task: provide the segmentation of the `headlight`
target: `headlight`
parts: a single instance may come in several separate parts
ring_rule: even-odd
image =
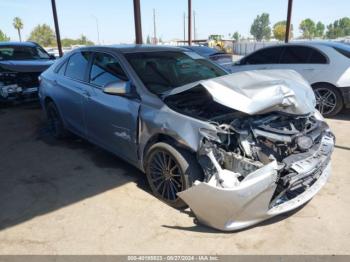
[[[313,141],[311,137],[307,136],[301,136],[296,138],[296,143],[298,147],[301,151],[306,151],[312,147],[313,145]]]

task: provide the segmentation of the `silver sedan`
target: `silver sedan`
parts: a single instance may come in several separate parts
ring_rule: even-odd
[[[72,132],[106,149],[145,172],[154,195],[175,208],[190,207],[200,222],[221,230],[236,230],[250,226],[268,218],[294,209],[310,200],[323,186],[330,174],[330,158],[334,144],[334,137],[321,115],[315,108],[315,97],[308,83],[296,71],[284,70],[250,71],[230,74],[208,60],[191,51],[179,48],[131,45],[127,46],[93,47],[76,49],[59,60],[41,75],[40,90],[39,94],[42,106],[46,113],[51,132],[57,138],[63,138],[68,132]]]

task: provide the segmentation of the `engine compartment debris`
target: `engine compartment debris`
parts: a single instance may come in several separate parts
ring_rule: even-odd
[[[286,89],[281,93],[283,82],[274,82],[276,100],[269,98],[264,107],[259,106],[260,98],[256,100],[256,94],[240,109],[235,102],[235,106],[228,106],[226,102],[217,102],[225,98],[225,88],[211,93],[207,87],[216,83],[217,79],[212,79],[208,82],[198,83],[191,88],[176,92],[165,97],[165,103],[175,111],[205,121],[215,128],[215,131],[203,128],[199,130],[201,137],[197,158],[204,172],[204,181],[196,181],[196,185],[178,194],[191,208],[199,220],[206,224],[222,230],[236,230],[266,219],[277,212],[270,211],[277,209],[282,213],[289,209],[292,202],[297,198],[298,206],[308,201],[320,188],[322,177],[329,177],[330,158],[334,145],[334,137],[324,120],[314,108],[312,95],[308,102],[297,107],[311,90],[295,91]],[[220,83],[232,80],[232,76],[219,78]],[[286,97],[293,98],[287,106],[285,102]],[[226,93],[227,97],[234,101],[236,97]],[[256,110],[252,108],[253,101],[257,103]],[[240,204],[231,198],[241,199]],[[219,208],[228,201],[228,206]],[[232,91],[235,85],[228,85]],[[214,214],[208,214],[208,207]],[[222,200],[226,196],[232,200]],[[211,202],[213,206],[209,208],[207,204]],[[278,97],[283,93],[285,97]],[[244,89],[241,94],[246,94]],[[213,202],[216,197],[218,202]]]

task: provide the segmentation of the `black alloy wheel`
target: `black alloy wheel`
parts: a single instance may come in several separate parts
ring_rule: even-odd
[[[343,107],[343,99],[338,89],[332,86],[324,85],[319,85],[315,87],[314,86],[314,90],[316,101],[316,108],[322,115],[327,117],[336,115],[336,114],[340,112]]]
[[[145,169],[148,181],[154,195],[161,200],[176,208],[182,208],[187,206],[177,195],[177,193],[187,189],[191,186],[195,180],[201,179],[202,173],[200,168],[195,158],[191,154],[184,150],[178,149],[166,143],[161,142],[153,145],[149,150],[146,159]]]

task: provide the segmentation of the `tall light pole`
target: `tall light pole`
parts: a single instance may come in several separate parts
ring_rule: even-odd
[[[196,38],[196,14],[194,10],[193,12],[193,28],[194,32],[193,37],[194,41]]]
[[[186,14],[184,11],[183,18],[183,39],[185,45],[186,37]]]
[[[59,27],[57,13],[56,5],[55,0],[51,0],[53,16],[54,20],[55,29],[57,45],[60,58],[61,56],[62,58],[63,54],[61,42]]]
[[[96,16],[92,15],[93,18],[95,19],[97,32],[97,37],[98,43],[100,46],[100,38],[99,27],[98,18]]]
[[[153,27],[154,31],[153,29],[154,33],[153,31],[154,35],[153,33],[154,37],[153,38],[154,44],[157,44],[157,40],[156,29],[156,20],[155,9],[153,9],[153,25],[154,29]]]
[[[133,0],[134,14],[135,33],[135,38],[136,44],[142,44],[142,34],[141,17],[141,13],[140,0]]]
[[[188,0],[188,45],[192,45],[192,1],[190,0]]]
[[[285,43],[288,43],[290,37],[291,21],[292,10],[293,0],[288,0],[288,4],[287,17],[286,26],[285,39]]]

